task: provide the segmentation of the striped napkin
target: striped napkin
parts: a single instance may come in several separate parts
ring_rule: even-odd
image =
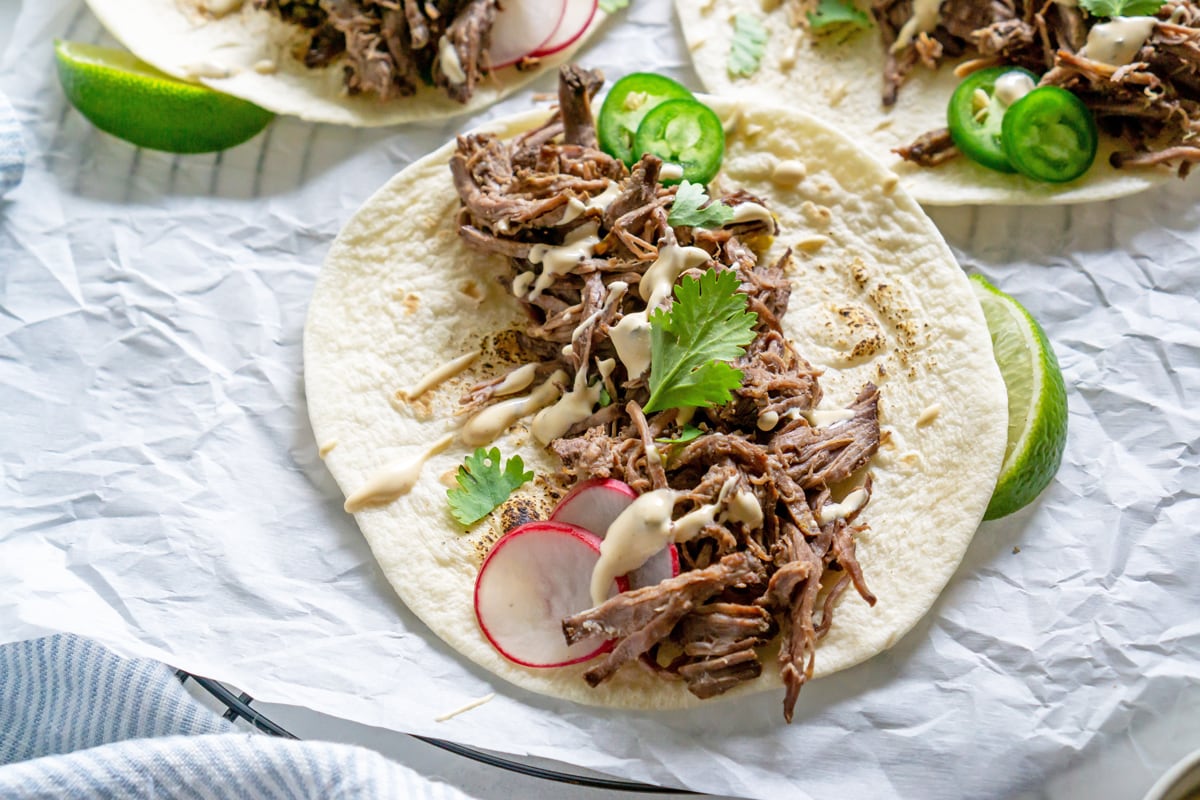
[[[4,94],[0,91],[0,197],[20,183],[24,171],[25,157],[25,150],[15,112]]]
[[[171,669],[154,661],[121,659],[99,645],[77,636],[62,635],[0,646],[0,798],[7,800],[68,800],[102,798],[173,800],[177,798],[234,798],[250,800],[280,800],[356,798],[405,798],[409,800],[470,800],[466,795],[362,748],[330,743],[293,741],[235,731],[233,725],[200,704],[184,690]]]

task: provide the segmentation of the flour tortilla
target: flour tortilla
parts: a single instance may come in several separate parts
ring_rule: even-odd
[[[818,115],[837,126],[900,176],[904,188],[925,205],[1004,204],[1065,204],[1105,200],[1136,193],[1170,179],[1175,173],[1168,168],[1116,170],[1108,162],[1117,142],[1103,135],[1095,163],[1085,176],[1065,184],[1038,183],[1019,175],[994,172],[962,156],[932,169],[906,162],[890,151],[931,130],[946,127],[946,105],[959,80],[954,74],[954,62],[943,63],[936,72],[918,65],[901,88],[895,106],[889,111],[881,103],[885,54],[876,26],[857,32],[844,41],[823,39],[788,23],[788,2],[765,14],[760,0],[675,0],[676,11],[699,79],[710,92],[740,96],[758,95],[768,102]],[[762,19],[770,34],[760,69],[749,78],[731,78],[726,67],[734,20],[737,13],[750,13]]]
[[[868,379],[880,385],[884,443],[870,467],[875,489],[862,518],[872,527],[858,538],[858,559],[879,603],[871,609],[853,590],[841,595],[830,632],[817,649],[816,676],[826,675],[852,666],[892,646],[927,612],[958,565],[981,519],[999,471],[1006,440],[1006,396],[982,313],[964,275],[929,219],[889,173],[837,132],[807,115],[704,98],[731,126],[719,190],[740,186],[766,199],[781,224],[768,260],[793,247],[793,293],[783,326],[804,357],[825,368],[823,408],[844,408]],[[506,270],[502,257],[480,255],[464,246],[456,233],[457,200],[447,163],[454,146],[449,144],[401,171],[359,210],[333,244],[314,291],[304,337],[305,379],[311,423],[329,469],[348,496],[384,467],[416,457],[454,428],[453,412],[466,387],[512,368],[487,354],[461,375],[410,404],[394,398],[435,367],[477,347],[492,334],[520,326],[523,314],[508,290],[490,277]],[[457,441],[427,462],[413,491],[390,504],[361,511],[355,517],[393,588],[430,629],[471,661],[528,690],[589,704],[647,709],[681,708],[701,703],[678,682],[662,682],[635,668],[622,669],[612,681],[591,690],[580,676],[587,666],[529,670],[505,660],[484,639],[474,617],[471,592],[483,556],[502,531],[498,512],[466,532],[449,516],[445,483],[470,450]],[[510,500],[550,511],[558,464],[519,423],[495,443],[506,457],[519,453],[539,477]],[[488,126],[507,136],[532,127],[548,116],[539,110]],[[774,689],[781,685],[773,655],[768,655],[763,676],[734,692]]]
[[[308,39],[301,27],[286,23],[267,11],[254,9],[252,0],[245,0],[238,9],[217,18],[202,9],[200,0],[87,0],[89,6],[109,32],[135,55],[172,76],[186,80],[197,80],[219,91],[242,98],[271,111],[312,121],[363,127],[392,125],[476,112],[514,92],[546,72],[566,62],[603,22],[606,15],[598,10],[584,35],[562,51],[540,61],[536,68],[522,71],[510,66],[482,79],[468,102],[462,105],[448,98],[440,88],[421,86],[415,95],[382,102],[373,95],[350,96],[345,91],[341,59],[320,69],[310,69],[292,55],[294,48]]]

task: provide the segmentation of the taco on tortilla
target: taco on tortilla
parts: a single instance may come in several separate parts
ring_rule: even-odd
[[[699,76],[710,92],[760,91],[785,104],[823,116],[857,137],[901,176],[905,187],[923,203],[941,205],[972,203],[1069,203],[1107,199],[1137,192],[1177,174],[1183,176],[1200,155],[1193,142],[1200,111],[1200,8],[1191,0],[1045,2],[966,0],[877,0],[856,6],[853,0],[783,0],[764,13],[764,5],[748,0],[676,0],[676,9]],[[959,153],[969,126],[999,141],[1002,110],[1036,87],[1061,87],[1083,103],[1082,136],[1090,139],[1099,125],[1099,148],[1083,177],[1042,175],[1058,182],[1026,178],[1025,169],[997,171]],[[969,93],[967,126],[947,119],[951,97],[959,84],[986,69],[1024,70],[1020,92],[1007,95],[989,86]],[[1041,158],[1071,161],[1067,137],[1016,122],[1004,135],[1005,147],[1041,148]],[[730,53],[745,47],[745,34],[738,33],[739,21],[766,36],[753,53],[762,58],[730,62]]]
[[[378,126],[449,116],[483,109],[570,58],[606,18],[594,2],[548,6],[522,2],[500,4],[497,0],[404,0],[398,3],[369,0],[86,0],[91,9],[110,32],[140,59],[177,78],[200,81],[219,91],[246,99],[268,110],[313,121],[358,126]]]
[[[399,595],[432,631],[473,662],[528,690],[589,704],[642,709],[681,708],[715,695],[784,687],[787,719],[806,680],[845,669],[894,645],[931,606],[961,560],[988,503],[1006,447],[1006,395],[979,304],[937,230],[891,174],[837,131],[807,115],[716,97],[701,98],[726,125],[724,165],[706,186],[677,182],[678,172],[649,154],[627,165],[599,149],[589,101],[600,77],[572,66],[561,73],[558,111],[525,113],[465,135],[403,170],[366,203],[337,237],[318,279],[304,332],[305,386],[316,441],[385,574]],[[584,601],[561,618],[518,620],[576,640],[592,636],[612,642],[546,669],[498,648],[479,607],[481,572],[518,533],[557,513],[581,483],[620,481],[636,499],[612,522],[591,572],[580,579]],[[640,568],[604,555],[623,518],[636,507],[680,567],[636,589],[609,597],[612,575]],[[494,485],[512,478],[492,512],[466,525],[447,500],[487,460]],[[562,582],[566,571],[528,567],[517,588]]]

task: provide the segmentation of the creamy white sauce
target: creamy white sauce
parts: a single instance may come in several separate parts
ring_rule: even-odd
[[[759,415],[757,422],[758,429],[764,431],[769,431],[774,429],[777,425],[780,418],[778,413],[774,411],[767,411]]]
[[[737,224],[760,221],[770,225],[774,223],[774,219],[770,211],[765,207],[757,203],[749,202],[744,202],[738,204],[733,207],[733,217],[728,224]]]
[[[640,376],[650,367],[651,349],[650,327],[646,311],[628,313],[614,326],[609,329],[610,338],[622,363],[624,364],[631,380]]]
[[[481,351],[475,350],[452,360],[430,371],[408,390],[401,390],[397,393],[401,398],[416,399],[431,389],[463,371],[479,357]]]
[[[495,698],[495,693],[493,692],[471,701],[465,704],[461,707],[452,711],[442,714],[434,718],[434,722],[444,722],[454,717],[481,706]]]
[[[1153,30],[1157,20],[1153,17],[1114,17],[1108,22],[1094,25],[1089,32],[1085,47],[1080,51],[1080,55],[1116,67],[1127,65],[1132,62]]]
[[[686,270],[703,265],[710,260],[708,253],[702,249],[695,247],[681,247],[677,245],[665,245],[660,248],[656,259],[643,276],[639,284],[639,294],[647,303],[647,308],[653,310],[661,301],[669,296],[672,288],[679,275]]]
[[[533,283],[537,276],[533,271],[525,271],[516,276],[512,283],[512,292],[515,297],[524,297],[528,294]]]
[[[275,61],[268,59],[263,59],[254,63],[252,67],[255,73],[266,75],[278,73],[278,66]]]
[[[702,505],[684,515],[674,522],[672,528],[674,540],[678,542],[684,542],[692,540],[707,526],[715,523],[716,515],[721,507],[716,503]]]
[[[599,194],[588,198],[586,202],[574,197],[569,198],[566,210],[559,224],[565,224],[573,221],[587,211],[592,210],[605,211],[611,203],[621,193],[620,186],[615,182],[610,180],[605,190]]]
[[[215,17],[220,18],[240,9],[245,0],[202,0],[201,5],[202,9],[208,12]]]
[[[567,379],[566,373],[558,369],[549,379],[527,396],[506,400],[479,411],[462,427],[461,438],[464,444],[473,447],[481,446],[491,442],[521,418],[540,411],[558,398]]]
[[[595,406],[599,401],[602,383],[597,382],[591,386],[586,385],[586,371],[580,370],[576,376],[575,386],[556,403],[540,411],[531,423],[531,433],[540,443],[547,444],[565,434],[570,427],[591,415]],[[582,375],[585,380],[579,380]]]
[[[734,475],[727,479],[723,484],[714,502],[700,506],[674,522],[672,528],[674,541],[681,543],[693,539],[707,526],[715,523],[718,513],[727,503],[730,494],[739,481],[738,475]]]
[[[610,180],[606,189],[600,194],[590,198],[585,206],[589,209],[607,210],[608,206],[621,194],[621,189],[618,183]]]
[[[891,52],[896,53],[909,45],[921,33],[930,33],[936,28],[940,21],[939,11],[942,0],[915,0],[912,15],[901,28],[891,48]]]
[[[369,506],[388,503],[412,490],[419,478],[424,463],[430,458],[446,449],[453,440],[453,434],[446,434],[421,455],[413,459],[391,463],[378,471],[361,487],[347,498],[344,504],[344,510],[349,513],[355,513]]]
[[[441,73],[450,84],[462,84],[467,80],[467,76],[463,68],[457,52],[445,34],[438,41],[438,57]]]
[[[566,224],[575,220],[587,210],[587,206],[581,201],[574,197],[570,197],[567,203],[567,207],[561,219],[559,224]]]
[[[501,382],[492,389],[492,396],[505,396],[521,391],[530,386],[536,376],[537,364],[531,363],[522,366],[508,373]]]
[[[692,420],[698,408],[689,406],[677,408],[676,422],[681,426],[686,425]]]
[[[1011,105],[1023,97],[1035,88],[1035,84],[1032,78],[1023,72],[1013,70],[1002,75],[996,80],[994,87],[995,96],[999,102],[1006,106]]]
[[[610,377],[616,366],[616,360],[611,358],[599,360],[596,363],[598,370],[603,378],[607,379]]]
[[[819,409],[815,409],[802,413],[806,420],[814,427],[821,427],[828,426],[854,418],[854,412],[847,409],[833,409],[829,410]]]
[[[816,516],[821,525],[828,524],[840,518],[846,518],[862,509],[867,499],[867,492],[861,488],[857,488],[848,493],[842,502],[826,504],[819,509]]]
[[[590,588],[593,604],[598,605],[606,600],[613,580],[638,568],[672,541],[671,519],[676,493],[669,489],[661,489],[642,494],[611,523],[601,544],[600,556],[593,570]]]
[[[569,273],[583,261],[593,255],[595,246],[600,242],[597,235],[598,224],[591,223],[582,225],[570,233],[562,245],[556,246],[541,244],[534,245],[530,250],[529,262],[542,265],[542,273],[537,276],[529,299],[535,299],[560,276]]]
[[[668,162],[662,164],[660,171],[660,181],[679,180],[683,178],[684,170],[681,165]]]
[[[752,530],[761,526],[763,521],[763,514],[761,506],[756,496],[750,491],[740,488],[729,500],[727,515],[730,520],[743,523]]]

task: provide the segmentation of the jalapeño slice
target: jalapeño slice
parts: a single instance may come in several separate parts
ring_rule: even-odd
[[[601,149],[632,167],[641,154],[633,152],[635,134],[643,118],[654,108],[665,101],[675,99],[692,99],[693,95],[687,88],[672,79],[652,73],[631,73],[618,80],[612,87],[601,106],[597,126],[598,139]]]
[[[1092,114],[1083,102],[1071,92],[1056,86],[1044,86],[1030,92],[1010,106],[1004,116],[1002,128],[1002,141],[1011,164],[1020,173],[1032,179],[1050,182],[1066,182],[1083,175],[1094,162],[1098,143],[1097,127]]]
[[[1038,77],[1027,70],[1013,67],[999,66],[976,71],[967,76],[953,92],[947,109],[948,127],[952,139],[961,152],[974,161],[995,170],[1012,174],[1015,170],[1005,151],[1002,139],[1002,126],[1006,113],[1006,107],[1002,99],[997,97],[996,82],[1002,76],[1012,72],[1025,73],[1036,85]]]
[[[711,108],[695,100],[676,99],[664,102],[649,112],[639,126],[635,137],[634,152],[638,154],[651,153],[665,162],[680,165],[683,173],[680,179],[662,179],[664,185],[686,180],[693,183],[707,184],[716,174],[722,162],[725,147],[724,130],[720,119]]]

